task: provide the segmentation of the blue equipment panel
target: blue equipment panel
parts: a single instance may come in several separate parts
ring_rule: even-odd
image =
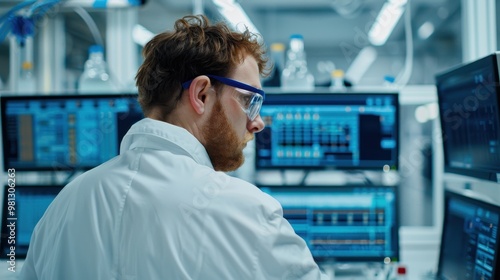
[[[141,119],[143,115],[135,95],[72,95],[70,96],[58,96],[2,97],[2,122],[4,149],[4,169],[13,168],[26,171],[48,170],[90,169],[118,155],[121,139],[133,123]]]
[[[261,169],[288,168],[320,169],[325,168],[352,169],[397,169],[398,159],[398,95],[393,93],[363,94],[350,94],[327,93],[323,94],[268,94],[261,111],[261,116],[266,125],[261,133],[256,134],[256,168]]]
[[[270,188],[265,187],[261,188],[282,204],[284,216],[292,226],[297,234],[305,240],[315,259],[322,260],[349,261],[359,262],[370,261],[385,261],[387,257],[392,261],[397,261],[399,257],[399,237],[398,233],[399,227],[397,212],[397,200],[396,187],[357,187],[315,188],[309,186],[305,189],[292,189],[280,187]]]

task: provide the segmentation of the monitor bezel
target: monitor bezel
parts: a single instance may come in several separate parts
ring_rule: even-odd
[[[360,263],[364,262],[379,263],[387,263],[387,257],[391,258],[391,262],[398,262],[400,259],[400,247],[401,249],[399,231],[401,224],[400,218],[399,191],[398,185],[357,185],[334,186],[328,185],[294,186],[279,186],[257,185],[262,190],[267,189],[272,190],[271,193],[265,193],[272,197],[272,191],[279,193],[288,192],[296,192],[308,194],[317,192],[322,193],[330,191],[333,192],[349,192],[353,193],[358,189],[364,189],[368,190],[373,189],[382,189],[385,191],[391,191],[394,195],[394,212],[395,226],[392,231],[396,248],[394,256],[379,256],[375,257],[371,256],[362,256],[352,257],[348,256],[340,257],[324,257],[312,256],[316,261],[321,263],[324,262],[331,263],[329,262],[342,263]]]
[[[394,99],[396,136],[396,148],[395,146],[396,155],[394,164],[391,166],[391,170],[399,170],[400,140],[400,113],[399,92],[395,91],[386,91],[340,92],[334,92],[327,90],[317,90],[313,92],[278,92],[276,93],[272,92],[267,94],[263,106],[270,104],[274,105],[279,103],[276,102],[275,98],[284,98],[298,96],[307,96],[311,97],[328,96],[366,96],[364,97],[373,96],[389,96]],[[260,166],[258,159],[258,149],[259,149],[257,141],[255,141],[254,154],[254,167],[256,171],[263,170],[362,170],[383,171],[383,166],[368,166],[364,165],[354,166],[330,165],[296,165],[292,166],[284,165]]]
[[[440,89],[439,85],[451,77],[452,77],[458,73],[470,73],[472,68],[474,70],[477,64],[483,64],[489,61],[493,66],[493,74],[495,86],[494,85],[497,102],[497,111],[498,113],[496,117],[500,128],[500,96],[499,92],[500,88],[500,78],[499,73],[500,73],[498,61],[500,61],[500,52],[496,52],[487,56],[466,64],[462,64],[454,67],[446,71],[439,73],[435,75],[437,97],[439,108],[440,124],[442,136],[444,163],[444,172],[467,176],[471,177],[500,183],[500,166],[498,170],[488,170],[477,168],[462,168],[450,165],[449,152],[446,146],[446,134],[444,128],[446,123],[443,117],[443,109],[441,105],[444,100],[443,93]],[[499,131],[499,140],[500,138],[500,129]]]
[[[67,99],[71,100],[78,99],[91,99],[100,98],[104,99],[115,98],[117,99],[122,98],[137,99],[138,95],[137,93],[124,93],[108,94],[110,93],[102,94],[96,93],[94,94],[68,94],[46,95],[39,94],[27,95],[4,95],[0,96],[0,114],[2,130],[3,156],[2,155],[3,170],[6,171],[9,169],[13,168],[17,171],[71,171],[80,170],[84,171],[96,167],[92,165],[86,166],[87,165],[72,166],[64,164],[59,164],[56,166],[46,166],[32,167],[14,166],[10,165],[7,150],[8,149],[6,117],[6,107],[8,102],[13,101],[22,101],[45,100]]]
[[[456,199],[485,208],[489,210],[500,214],[500,206],[486,200],[480,197],[476,197],[471,195],[468,195],[466,191],[461,191],[445,189],[444,192],[444,197],[443,199],[444,203],[442,227],[439,251],[439,254],[437,270],[437,276],[440,277],[442,272],[443,256],[443,250],[446,239],[445,237],[447,228],[444,226],[447,224],[449,217],[449,203],[450,199]],[[500,280],[500,234],[497,234],[497,246],[498,250],[494,261],[495,267],[494,265],[496,277],[492,280]],[[500,220],[498,226],[500,230]]]

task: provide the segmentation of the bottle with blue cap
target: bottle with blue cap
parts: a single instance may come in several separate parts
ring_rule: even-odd
[[[84,66],[84,70],[79,80],[78,93],[102,93],[115,92],[116,90],[112,83],[109,73],[107,72],[106,63],[104,59],[104,48],[100,45],[92,45],[89,49],[89,57]]]
[[[313,75],[309,71],[307,65],[306,55],[304,49],[304,40],[302,35],[298,34],[294,34],[290,36],[290,43],[289,48],[287,52],[287,59],[285,67],[282,73],[281,81],[281,85],[283,89],[287,90],[300,91],[310,91],[314,90],[314,79]]]

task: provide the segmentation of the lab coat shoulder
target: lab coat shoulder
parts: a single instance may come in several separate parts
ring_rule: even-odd
[[[283,215],[282,207],[276,200],[253,185],[240,179],[228,176],[228,182],[227,187],[221,189],[220,193],[214,197],[213,206],[207,208],[215,213],[210,217],[215,217],[217,225],[223,229],[233,242],[232,246],[242,248],[246,254],[253,254],[253,257],[248,257],[254,261],[246,265],[253,265],[253,279],[326,279],[326,275],[322,275],[309,250],[304,240],[298,236]]]

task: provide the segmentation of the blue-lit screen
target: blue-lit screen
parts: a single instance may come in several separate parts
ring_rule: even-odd
[[[499,100],[498,96],[499,80],[497,65],[497,56],[493,54],[468,64],[457,67],[436,76],[436,81],[442,131],[443,135],[444,165],[444,171],[500,182],[500,139]]]
[[[469,279],[496,280],[500,279],[499,271],[500,267],[499,252],[500,241],[499,237],[500,211],[500,206],[490,204],[447,191],[445,194],[445,212],[438,270],[439,279]]]
[[[397,169],[398,159],[398,95],[390,93],[368,94],[351,93],[347,94],[333,93],[322,94],[267,94],[260,114],[266,125],[263,131],[256,135],[256,168],[261,169],[286,168],[308,168],[319,169],[323,168],[356,169]]]
[[[261,188],[281,203],[284,216],[292,226],[297,234],[305,240],[315,259],[321,260],[350,261],[383,261],[386,257],[396,262],[399,256],[398,235],[399,224],[397,218],[397,197],[395,187],[374,187],[346,187],[317,189],[309,187],[306,193],[303,189],[265,188]]]
[[[3,206],[2,210],[3,216],[1,234],[2,232],[1,244],[2,252],[1,257],[5,257],[10,251],[10,246],[15,246],[16,257],[25,257],[28,249],[32,233],[36,225],[43,215],[48,207],[63,187],[61,186],[32,186],[18,185],[15,189],[15,200],[10,200],[15,202],[14,209],[9,210],[8,207],[9,200],[7,188],[5,188]],[[7,226],[11,221],[15,221],[15,244],[8,244],[9,237],[13,235]],[[14,215],[9,215],[11,213]]]
[[[4,144],[4,169],[13,168],[26,171],[37,170],[53,170],[88,169],[96,166],[118,155],[121,140],[132,124],[144,117],[135,95],[72,95],[70,96],[58,96],[2,97],[2,124]]]

